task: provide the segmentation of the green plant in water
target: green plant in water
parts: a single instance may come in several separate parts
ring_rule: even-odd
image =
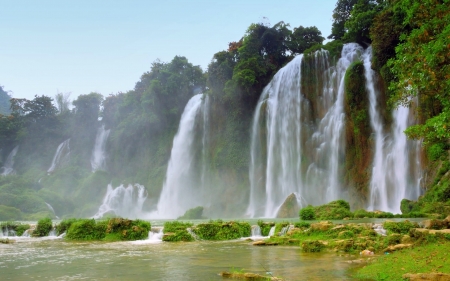
[[[41,237],[48,236],[48,235],[53,228],[52,220],[49,218],[45,218],[38,221],[36,228],[33,232],[33,236],[36,237]]]

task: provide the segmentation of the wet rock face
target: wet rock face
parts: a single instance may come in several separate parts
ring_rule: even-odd
[[[284,202],[279,209],[276,217],[279,218],[294,218],[298,217],[300,209],[300,207],[298,204],[297,198],[295,194],[291,193],[285,200]]]

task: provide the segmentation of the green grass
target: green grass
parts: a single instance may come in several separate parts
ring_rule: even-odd
[[[408,273],[420,273],[441,272],[446,273],[450,272],[450,242],[436,242],[438,243],[429,244],[422,246],[415,247],[411,249],[406,249],[387,255],[382,256],[367,265],[356,272],[354,276],[358,279],[369,280],[403,280],[401,275]]]

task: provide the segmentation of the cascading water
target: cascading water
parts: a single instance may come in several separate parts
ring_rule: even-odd
[[[338,62],[336,67],[327,67],[328,58],[325,51],[319,52],[321,59],[315,60],[318,68],[324,68],[323,87],[318,95],[322,101],[321,106],[326,113],[322,119],[316,120],[312,115],[311,102],[301,91],[301,67],[303,56],[298,56],[278,72],[262,93],[255,112],[252,128],[250,174],[250,200],[247,214],[252,217],[275,217],[279,207],[291,193],[295,193],[300,204],[322,204],[332,200],[338,199],[340,195],[339,167],[344,147],[342,136],[344,124],[343,101],[344,88],[343,83],[345,72],[349,65],[358,58],[363,51],[362,47],[356,44],[347,44],[343,47],[341,58]]]
[[[142,218],[147,216],[147,214],[143,212],[143,205],[148,195],[146,191],[144,186],[137,184],[125,186],[121,185],[114,189],[110,183],[107,187],[107,191],[102,204],[97,212],[93,217],[93,218],[97,219],[101,218],[105,215],[112,215],[131,219],[136,218]]]
[[[52,210],[52,212],[56,219],[60,219],[59,218],[56,214],[54,209],[49,203],[45,202],[45,203],[49,209],[51,212]]]
[[[374,140],[375,145],[371,179],[370,184],[370,193],[369,210],[381,210],[396,213],[400,213],[400,202],[403,198],[412,199],[416,199],[420,194],[420,182],[421,172],[419,157],[419,141],[408,140],[403,132],[409,125],[410,113],[408,108],[402,106],[393,111],[393,119],[392,132],[385,134],[384,125],[381,119],[379,109],[378,97],[380,93],[375,86],[376,74],[371,68],[372,49],[370,46],[365,52],[363,56],[366,82],[366,88],[369,95],[370,108],[369,109],[371,125],[373,130]]]
[[[177,133],[174,138],[170,158],[167,169],[165,182],[157,205],[157,210],[153,215],[160,218],[175,218],[184,214],[185,211],[191,208],[202,205],[203,201],[199,180],[198,173],[195,168],[195,152],[196,148],[195,139],[195,121],[202,105],[202,94],[197,94],[191,98],[187,104],[181,117],[179,128]]]
[[[58,166],[63,164],[67,162],[69,160],[70,152],[70,139],[67,139],[59,145],[56,151],[52,161],[51,165],[47,171],[47,173],[52,173]]]
[[[19,146],[16,146],[10,153],[8,156],[4,165],[1,169],[1,171],[2,171],[0,175],[4,176],[12,174],[14,174],[14,168],[13,170],[14,162],[14,158],[18,151]]]
[[[106,170],[105,159],[105,145],[111,129],[105,130],[104,125],[103,125],[98,128],[94,147],[92,152],[91,161],[92,172],[95,172],[97,170]]]

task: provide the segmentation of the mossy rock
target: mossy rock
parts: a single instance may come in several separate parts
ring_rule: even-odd
[[[326,246],[325,244],[320,241],[314,240],[306,240],[301,243],[301,247],[303,252],[321,252]]]
[[[292,192],[285,200],[278,210],[276,217],[279,218],[292,218],[297,217],[298,214],[300,209],[296,195]]]
[[[203,212],[204,208],[200,206],[193,208],[186,211],[184,215],[177,218],[179,220],[188,220],[201,219],[205,218],[203,216]]]

